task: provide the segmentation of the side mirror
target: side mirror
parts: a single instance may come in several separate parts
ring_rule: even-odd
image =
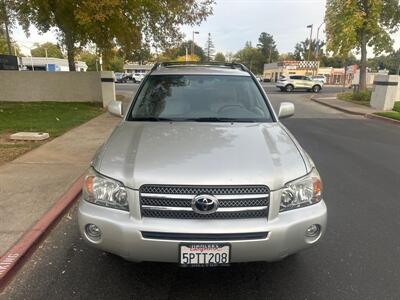
[[[121,117],[123,116],[122,106],[122,102],[120,101],[116,101],[114,100],[109,103],[108,108],[109,113],[116,116]]]
[[[289,102],[283,102],[280,104],[278,116],[280,119],[287,118],[295,114],[295,108],[293,103]]]

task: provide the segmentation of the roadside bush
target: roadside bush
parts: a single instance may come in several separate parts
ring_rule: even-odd
[[[370,91],[361,91],[359,92],[350,92],[342,93],[337,95],[337,98],[341,100],[351,101],[364,102],[370,102],[372,92]]]
[[[398,102],[395,102],[393,110],[399,112],[400,114],[400,101],[396,101]]]

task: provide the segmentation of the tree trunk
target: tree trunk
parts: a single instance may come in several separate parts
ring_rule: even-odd
[[[367,89],[366,76],[367,78],[367,39],[365,33],[361,33],[361,57],[360,70],[359,87],[359,91],[363,91]]]
[[[76,71],[75,63],[74,58],[75,60],[75,47],[73,39],[66,37],[65,40],[66,48],[67,52],[67,56],[69,67],[69,71]]]
[[[9,24],[7,8],[5,0],[3,0],[2,5],[3,5],[4,19],[5,30],[6,34],[6,38],[8,50],[9,55],[12,55],[11,44],[9,32]]]

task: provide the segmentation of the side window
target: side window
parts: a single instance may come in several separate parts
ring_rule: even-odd
[[[304,75],[303,80],[311,81],[311,78],[306,76],[305,77]]]
[[[301,80],[302,78],[302,76],[294,75],[296,76],[290,76],[291,79],[296,80]]]

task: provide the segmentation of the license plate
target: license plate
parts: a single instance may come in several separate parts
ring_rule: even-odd
[[[213,244],[207,243],[205,244],[181,244],[179,247],[179,258],[181,266],[200,267],[209,267],[225,265],[229,265],[230,261],[230,244]]]

